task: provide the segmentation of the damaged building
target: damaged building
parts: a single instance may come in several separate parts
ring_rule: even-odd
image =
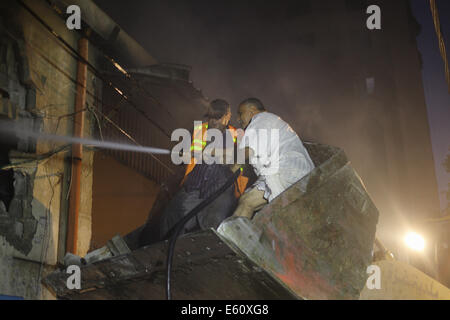
[[[51,299],[55,297],[41,285],[42,278],[60,265],[67,251],[83,256],[91,249],[102,246],[116,234],[126,234],[144,223],[162,182],[177,170],[163,156],[99,150],[85,145],[81,154],[76,154],[73,145],[41,139],[22,134],[27,130],[47,134],[63,136],[76,136],[164,148],[171,148],[170,133],[175,128],[191,128],[194,118],[203,116],[207,101],[189,79],[190,68],[186,66],[159,63],[91,1],[70,1],[81,6],[83,28],[87,33],[66,28],[66,1],[11,1],[0,3],[0,119],[3,125],[14,129],[0,133],[0,156],[0,294],[28,299]]]

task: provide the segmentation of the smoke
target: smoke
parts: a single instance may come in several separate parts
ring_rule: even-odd
[[[311,20],[312,1],[300,0],[268,1],[206,1],[134,1],[132,6],[124,2],[105,0],[96,0],[96,3],[159,61],[192,65],[191,75],[194,86],[201,89],[205,97],[210,99],[223,98],[231,104],[233,114],[231,124],[237,126],[237,107],[242,100],[251,97],[258,97],[266,106],[268,111],[275,113],[288,122],[301,138],[333,144],[337,142],[335,138],[339,130],[333,125],[328,125],[330,109],[340,109],[343,103],[326,92],[337,83],[345,83],[346,79],[336,74],[334,57],[338,55],[340,37],[336,35],[325,14],[323,20]],[[332,116],[333,124],[351,122],[348,114],[339,113]],[[338,95],[343,96],[350,92],[341,91]],[[337,143],[342,147],[346,143]]]
[[[254,96],[260,99],[274,112],[287,119],[294,119],[298,117],[296,107],[298,96],[307,95],[315,78],[313,67],[308,61],[301,58],[309,54],[310,42],[303,40],[308,38],[309,30],[303,31],[299,29],[298,22],[308,11],[307,1],[292,0],[280,2],[274,1],[204,1],[134,1],[132,7],[126,3],[97,0],[98,4],[133,37],[137,39],[159,62],[170,62],[191,65],[194,86],[202,89],[203,94],[211,100],[215,98],[222,98],[231,103],[235,115],[239,103],[246,98]],[[237,124],[234,116],[231,124]],[[285,91],[286,83],[290,87]]]
[[[238,103],[249,97],[257,97],[264,103],[268,111],[276,114],[289,123],[303,140],[325,143],[344,148],[364,180],[380,180],[374,173],[378,166],[369,149],[376,149],[380,143],[374,131],[383,129],[372,125],[374,116],[372,109],[381,110],[386,106],[368,106],[364,80],[372,75],[367,67],[372,49],[368,47],[364,19],[354,19],[348,28],[335,21],[343,16],[339,11],[345,7],[344,1],[323,1],[317,2],[302,0],[264,1],[233,0],[227,1],[134,1],[132,7],[128,3],[106,0],[96,0],[99,6],[105,11],[160,62],[171,62],[192,65],[192,78],[195,87],[201,88],[204,95],[211,99],[222,98],[231,103],[233,114],[231,124],[237,125],[236,114]],[[380,78],[376,78],[375,87],[379,85]],[[360,18],[364,18],[363,10]]]
[[[222,98],[231,103],[233,112],[232,124],[236,124],[236,110],[239,103],[249,97],[258,97],[268,109],[287,121],[303,140],[325,143],[343,148],[382,213],[380,223],[385,226],[396,226],[398,217],[413,217],[416,212],[428,212],[432,205],[432,196],[423,196],[426,190],[435,188],[432,180],[434,173],[413,159],[423,156],[412,149],[429,149],[425,140],[409,151],[408,166],[405,162],[403,137],[408,130],[419,132],[415,126],[401,128],[400,123],[413,122],[422,125],[425,116],[418,58],[411,37],[415,30],[402,27],[414,25],[407,15],[406,1],[378,0],[389,14],[384,22],[400,32],[383,34],[383,42],[365,27],[364,2],[327,0],[315,1],[300,0],[266,1],[233,0],[225,1],[158,1],[136,0],[132,3],[106,0],[94,0],[127,32],[147,49],[159,61],[192,65],[192,78],[195,87],[201,88],[205,96],[211,99]],[[427,172],[423,180],[410,177],[407,166],[419,172]],[[374,91],[367,90],[366,79],[373,81]],[[410,118],[397,111],[402,108],[410,113]],[[425,138],[428,133],[421,127],[421,133]],[[407,92],[401,83],[408,83]],[[400,59],[396,52],[403,52]]]

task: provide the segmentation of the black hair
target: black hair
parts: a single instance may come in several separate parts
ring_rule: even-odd
[[[241,102],[239,106],[245,105],[252,106],[253,106],[258,109],[256,110],[262,111],[266,111],[266,110],[263,104],[259,99],[255,98],[248,98]]]
[[[230,106],[228,102],[222,99],[216,99],[212,101],[211,101],[206,114],[204,116],[210,119],[219,119],[221,118],[229,112]]]

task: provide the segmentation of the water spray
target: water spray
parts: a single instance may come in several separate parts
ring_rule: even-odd
[[[11,125],[10,123],[0,122],[0,132],[9,133],[14,133],[19,138],[25,139],[30,138],[57,142],[74,143],[106,149],[128,151],[151,154],[169,154],[172,152],[168,149],[165,149],[135,145],[91,139],[82,138],[37,132],[18,127],[17,125]]]

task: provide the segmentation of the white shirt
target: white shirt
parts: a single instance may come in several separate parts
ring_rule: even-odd
[[[294,183],[314,169],[314,165],[307,151],[295,131],[284,121],[276,115],[268,112],[263,112],[255,115],[246,129],[243,137],[239,145],[240,150],[249,146],[253,151],[253,155],[249,160],[258,176],[258,180],[255,185],[261,190],[265,190],[265,198],[270,201]]]

